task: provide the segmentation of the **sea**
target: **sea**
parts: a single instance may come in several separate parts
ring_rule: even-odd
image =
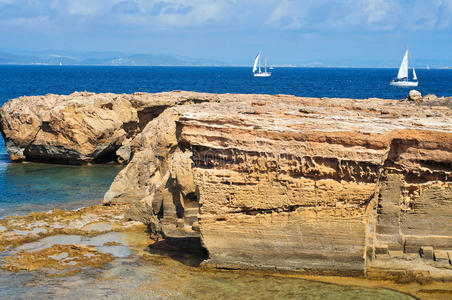
[[[68,94],[78,91],[123,93],[144,92],[157,92],[177,90],[218,93],[287,94],[306,97],[343,97],[359,99],[370,98],[403,99],[409,94],[409,89],[390,86],[389,82],[397,73],[397,69],[341,68],[274,68],[270,78],[253,78],[250,67],[146,67],[78,66],[21,66],[7,65],[0,67],[0,105],[15,97],[48,94]],[[102,298],[126,299],[133,292],[137,299],[147,294],[137,294],[136,285],[143,284],[148,285],[153,292],[150,298],[179,298],[184,299],[201,298],[208,299],[237,297],[252,299],[278,298],[283,299],[301,298],[316,299],[412,299],[407,295],[389,289],[334,285],[301,279],[276,277],[237,272],[206,272],[172,262],[146,264],[132,257],[114,261],[106,270],[95,275],[81,274],[66,278],[47,278],[31,272],[19,273],[0,272],[0,298],[28,299],[28,297],[57,298],[63,295],[68,298],[76,298],[93,295]],[[75,209],[99,203],[115,177],[122,167],[114,164],[79,166],[33,163],[10,163],[3,139],[0,139],[0,218],[9,215],[24,215],[34,211],[45,211],[57,208],[66,209]],[[434,94],[438,96],[452,96],[452,70],[422,69],[417,71],[420,82],[417,88],[422,94]],[[153,290],[152,282],[166,282],[183,282],[183,287],[176,284],[168,284],[163,291],[155,285]],[[105,280],[110,275],[112,280]]]

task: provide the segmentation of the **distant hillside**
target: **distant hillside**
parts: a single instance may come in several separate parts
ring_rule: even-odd
[[[126,53],[114,51],[96,52],[87,52],[64,50],[31,51],[23,50],[9,50],[5,51],[0,49],[0,65],[12,64],[19,65],[59,65],[60,63],[64,65],[86,65],[109,66],[250,66],[253,60],[245,57],[233,62],[228,62],[216,60],[195,58],[188,57],[170,54],[140,54]],[[276,67],[353,67],[399,68],[401,58],[397,57],[383,60],[373,59],[362,60],[360,59],[332,59],[309,61],[301,58],[291,61],[284,59],[272,60],[270,64]],[[416,68],[443,68],[452,68],[452,59],[428,59],[416,58],[415,65]]]
[[[0,64],[41,65],[57,65],[61,63],[64,65],[92,65],[115,66],[224,66],[228,64],[218,61],[205,59],[189,58],[181,56],[164,54],[129,54],[109,52],[101,53],[81,53],[62,52],[45,52],[12,54],[3,52],[0,52]]]

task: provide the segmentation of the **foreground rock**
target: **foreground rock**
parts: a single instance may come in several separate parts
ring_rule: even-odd
[[[396,280],[452,279],[451,259],[452,241],[452,110],[442,104],[425,106],[416,103],[374,99],[364,100],[299,98],[290,96],[242,95],[218,95],[218,102],[172,107],[153,120],[129,143],[134,150],[130,163],[117,177],[105,197],[104,203],[136,202],[135,217],[148,223],[153,231],[172,238],[200,238],[210,255],[205,265],[232,268],[262,268],[338,274],[365,274],[370,277],[393,275]]]
[[[38,270],[52,276],[65,276],[77,273],[86,268],[100,268],[117,257],[129,256],[132,248],[145,249],[150,243],[142,223],[129,220],[126,216],[127,206],[121,205],[106,206],[96,205],[76,211],[56,210],[48,212],[41,212],[33,213],[27,216],[11,216],[0,220],[0,269],[15,271],[25,270],[32,271]]]
[[[115,153],[119,148],[143,129],[147,123],[167,108],[173,106],[208,101],[202,94],[196,94],[188,92],[180,92],[152,94],[145,93],[125,94],[97,94],[82,92],[69,95],[53,95],[22,97],[11,100],[2,106],[0,110],[0,130],[4,138],[8,152],[12,161],[31,160],[65,163],[80,163],[114,161],[118,159],[122,161],[127,153]],[[208,100],[215,100],[211,96]]]

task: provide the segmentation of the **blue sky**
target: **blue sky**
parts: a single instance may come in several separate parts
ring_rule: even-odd
[[[200,58],[215,59],[231,63],[244,64],[251,60],[258,50],[262,50],[274,64],[294,64],[298,65],[322,63],[328,65],[391,65],[400,61],[405,47],[409,46],[415,62],[429,64],[439,63],[452,65],[452,0],[264,0],[164,0],[160,1],[138,0],[0,0],[0,50],[11,52],[21,50],[35,51],[52,49],[59,50],[94,51],[118,51],[130,53],[167,53]]]

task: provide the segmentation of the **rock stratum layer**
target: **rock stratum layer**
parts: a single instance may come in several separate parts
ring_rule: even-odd
[[[302,98],[282,95],[215,95],[190,93],[190,99],[204,99],[188,105],[170,105],[119,148],[131,161],[118,175],[103,200],[106,204],[126,202],[135,204],[132,214],[149,225],[153,233],[172,238],[200,239],[210,255],[204,264],[226,268],[257,268],[340,274],[365,274],[370,277],[393,276],[400,280],[425,278],[452,279],[451,259],[452,253],[452,112],[449,99],[437,99],[421,102],[372,99],[365,100]],[[175,103],[188,95],[184,91],[164,94]]]

